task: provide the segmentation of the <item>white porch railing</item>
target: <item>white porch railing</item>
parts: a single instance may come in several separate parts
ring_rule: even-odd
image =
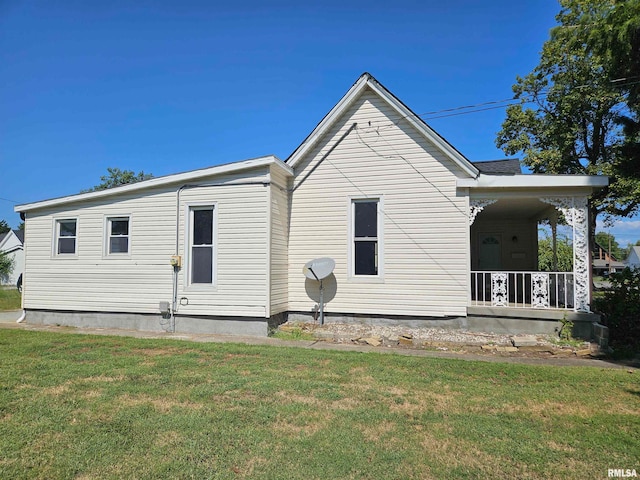
[[[471,304],[475,306],[509,307],[522,308],[548,308],[574,310],[574,274],[570,272],[533,272],[471,271]]]

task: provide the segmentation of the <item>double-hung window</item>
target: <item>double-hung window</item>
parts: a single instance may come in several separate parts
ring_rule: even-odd
[[[77,219],[61,219],[56,221],[55,228],[56,239],[55,246],[55,251],[57,255],[76,255],[77,229]]]
[[[214,206],[194,206],[189,208],[190,224],[189,241],[190,255],[190,269],[189,276],[191,284],[214,284],[214,263],[215,259],[214,250]]]
[[[107,255],[129,254],[130,234],[130,217],[107,217]]]
[[[380,199],[376,198],[374,199],[364,199],[352,200],[352,254],[352,271],[354,276],[380,276],[381,240],[379,211],[380,213]]]

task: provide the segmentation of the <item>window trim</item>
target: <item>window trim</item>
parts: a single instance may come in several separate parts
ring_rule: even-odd
[[[131,258],[132,236],[132,214],[124,214],[122,215],[104,215],[104,235],[103,244],[104,242],[103,255],[104,258]],[[110,241],[112,237],[111,230],[111,222],[115,220],[126,220],[128,221],[128,227],[127,240],[128,238],[127,252],[116,252],[114,253],[110,252]],[[122,237],[118,235],[114,237]]]
[[[348,202],[348,279],[354,281],[366,283],[379,283],[384,281],[384,199],[383,195],[374,195],[370,196],[349,196]],[[362,202],[373,202],[377,202],[377,224],[378,270],[376,275],[355,275],[355,204]]]
[[[68,217],[53,217],[53,238],[54,240],[52,246],[52,257],[57,258],[77,258],[79,249],[79,221],[78,217]],[[74,221],[76,227],[75,236],[71,237],[67,236],[61,238],[74,238],[75,240],[73,253],[59,253],[60,227],[60,223]]]
[[[218,242],[218,207],[217,202],[190,202],[185,205],[184,219],[185,217],[184,242],[184,258],[185,262],[184,275],[184,286],[185,290],[205,290],[209,291],[217,288]],[[192,273],[192,235],[193,211],[200,209],[206,209],[210,207],[213,211],[212,226],[212,283],[194,283],[191,281]]]

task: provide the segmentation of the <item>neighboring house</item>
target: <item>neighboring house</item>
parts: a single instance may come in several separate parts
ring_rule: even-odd
[[[28,322],[182,331],[266,334],[269,321],[313,320],[318,300],[318,282],[302,275],[303,264],[317,257],[334,258],[336,270],[323,281],[326,321],[387,322],[498,331],[552,331],[563,316],[588,329],[596,316],[589,313],[590,296],[587,198],[593,191],[607,185],[607,177],[572,175],[521,175],[517,160],[473,164],[370,75],[364,73],[285,162],[271,156],[157,178],[131,185],[16,206],[25,220],[27,240],[24,303]],[[574,231],[574,272],[537,272],[537,221],[556,216],[561,210]]]
[[[628,256],[625,262],[627,267],[636,269],[640,269],[640,246],[632,246]]]
[[[597,276],[605,276],[614,273],[621,272],[626,266],[624,262],[618,260],[606,249],[596,242],[593,248],[593,262],[592,264],[593,274]]]
[[[11,285],[15,286],[19,277],[24,272],[24,230],[12,230],[4,234],[0,234],[0,252],[7,253],[9,257],[13,260],[13,269],[10,275],[0,275],[0,285]]]

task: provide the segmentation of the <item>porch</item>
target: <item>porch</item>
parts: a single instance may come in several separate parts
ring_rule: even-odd
[[[585,338],[591,338],[593,323],[599,321],[599,316],[590,311],[591,295],[590,281],[591,261],[588,236],[589,215],[587,198],[595,190],[607,184],[607,177],[589,177],[566,175],[530,175],[510,174],[489,176],[481,174],[476,180],[458,182],[459,187],[469,188],[469,227],[470,268],[467,327],[506,333],[553,333],[559,329],[561,320],[565,319],[574,322],[573,335]],[[558,229],[565,232],[570,249],[565,262],[558,261]],[[543,262],[539,249],[544,238],[548,255]]]

